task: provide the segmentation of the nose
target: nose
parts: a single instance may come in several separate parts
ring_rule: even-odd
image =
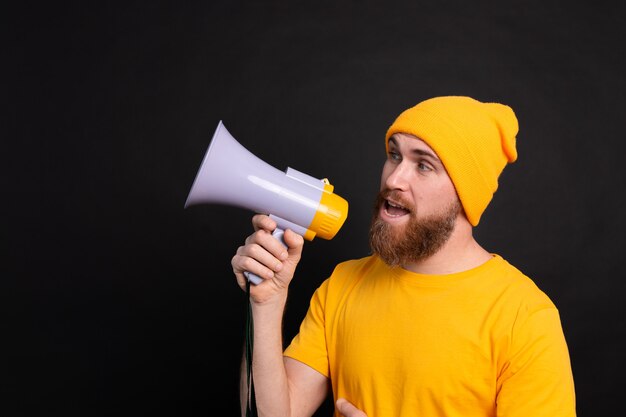
[[[409,182],[409,172],[407,171],[408,167],[404,161],[398,164],[386,166],[383,172],[383,184],[387,189],[407,190]]]

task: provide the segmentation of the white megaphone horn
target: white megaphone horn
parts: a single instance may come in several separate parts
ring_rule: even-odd
[[[281,171],[264,162],[249,151],[233,138],[220,120],[185,203],[185,208],[192,205],[213,203],[231,205],[270,215],[276,221],[278,226],[273,235],[282,242],[283,230],[290,229],[310,241],[316,236],[328,240],[333,238],[347,218],[348,204],[346,200],[332,192],[334,188],[327,179],[318,179],[288,167],[285,171]],[[254,274],[245,273],[249,280],[257,285],[263,280]]]

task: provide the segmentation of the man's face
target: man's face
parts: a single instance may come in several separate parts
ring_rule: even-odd
[[[426,143],[411,135],[398,133],[389,138],[389,149],[382,173],[380,193],[377,197],[370,230],[370,245],[373,252],[378,254],[390,266],[400,266],[425,259],[437,252],[450,237],[458,216],[462,213],[462,208],[452,182],[437,155]]]

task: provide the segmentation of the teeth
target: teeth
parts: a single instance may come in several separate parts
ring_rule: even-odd
[[[400,205],[398,205],[389,201],[388,200],[388,205],[394,208],[404,209],[406,208]]]

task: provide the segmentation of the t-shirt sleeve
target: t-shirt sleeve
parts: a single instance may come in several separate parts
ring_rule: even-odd
[[[558,311],[555,307],[539,309],[523,317],[514,325],[511,336],[511,344],[507,362],[498,378],[497,417],[572,417],[576,416],[574,384],[569,354]]]

